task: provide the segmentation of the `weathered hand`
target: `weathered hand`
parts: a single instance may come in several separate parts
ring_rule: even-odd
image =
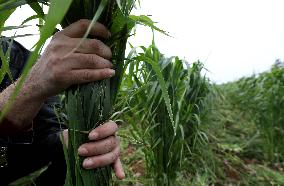
[[[118,179],[124,179],[125,175],[119,156],[120,151],[119,140],[115,135],[118,128],[117,123],[110,121],[102,125],[91,131],[89,135],[90,142],[83,144],[78,150],[78,154],[86,158],[83,163],[83,167],[87,169],[93,169],[104,166],[108,165],[113,164],[113,168]],[[65,143],[67,140],[67,131],[65,131]]]
[[[87,29],[90,23],[90,20],[81,20],[74,23],[67,27],[63,30],[55,34],[50,43],[37,63],[33,66],[28,79],[36,89],[39,96],[44,97],[55,95],[72,85],[96,81],[114,76],[115,72],[112,68],[112,64],[110,61],[112,54],[110,48],[100,41],[96,39],[85,39],[79,48],[74,53],[70,53],[77,46]],[[106,27],[99,23],[96,23],[91,30],[90,35],[101,38],[108,38],[110,34]]]

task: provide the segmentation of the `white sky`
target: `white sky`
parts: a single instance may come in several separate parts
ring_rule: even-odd
[[[152,19],[158,22],[159,27],[169,32],[174,37],[172,38],[156,33],[156,43],[160,50],[168,56],[176,55],[191,62],[199,60],[205,63],[205,67],[210,71],[206,73],[212,81],[220,83],[235,80],[243,76],[248,75],[266,70],[272,65],[277,58],[284,60],[284,0],[174,0],[141,0],[142,7],[140,11],[135,11],[135,14],[141,14],[152,15]],[[152,37],[151,30],[139,27],[136,37],[131,39],[131,43],[135,46],[150,44]],[[7,25],[17,25],[28,16],[28,8],[22,8],[8,21]],[[31,48],[36,41],[36,37],[18,39],[26,48]],[[23,29],[23,33],[33,30],[36,34],[36,28]]]

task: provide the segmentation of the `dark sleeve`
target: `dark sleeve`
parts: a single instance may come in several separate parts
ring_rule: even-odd
[[[18,42],[14,41],[12,44],[10,54],[9,67],[13,78],[12,80],[8,77],[7,73],[5,76],[0,85],[0,90],[1,92],[11,84],[18,79],[30,54],[30,51],[25,48],[20,44]],[[3,38],[1,38],[1,47],[3,50],[3,51],[5,55],[7,51],[11,42],[10,40]],[[0,64],[2,67],[2,62],[0,58]]]

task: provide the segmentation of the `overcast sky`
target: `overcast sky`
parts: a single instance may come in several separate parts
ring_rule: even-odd
[[[202,61],[208,70],[207,74],[212,81],[220,83],[235,80],[243,76],[268,70],[277,58],[284,59],[284,0],[174,0],[141,0],[142,9],[135,11],[135,14],[141,14],[152,15],[152,19],[158,22],[159,27],[169,32],[173,38],[168,37],[160,34],[156,34],[156,43],[160,50],[168,56],[176,55],[190,62],[198,60]],[[150,44],[152,36],[151,31],[139,26],[136,37],[130,40],[133,45],[146,45]],[[28,8],[22,8],[8,21],[7,25],[15,25],[21,23],[22,20],[27,17]],[[18,39],[25,47],[31,48],[36,41],[36,37],[28,38]],[[28,28],[21,32],[35,32],[36,28]]]

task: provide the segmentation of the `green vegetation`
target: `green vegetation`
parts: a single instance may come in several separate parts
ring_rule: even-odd
[[[201,143],[206,143],[206,137],[200,130],[200,115],[203,109],[203,101],[209,90],[209,84],[206,78],[201,76],[202,64],[198,62],[189,67],[184,68],[185,63],[177,57],[167,58],[159,52],[154,44],[148,48],[142,47],[143,52],[135,55],[134,61],[129,68],[129,75],[125,77],[123,88],[126,91],[121,94],[124,105],[120,106],[127,109],[122,116],[126,122],[131,125],[131,137],[142,144],[142,150],[144,154],[147,174],[149,179],[153,179],[154,185],[176,185],[177,174],[182,170],[184,158],[193,158],[194,154],[192,150]],[[174,123],[171,122],[171,117],[168,113],[167,105],[167,101],[163,99],[163,86],[165,86],[167,92],[169,96],[169,100],[173,115],[172,116]],[[156,74],[154,68],[162,69],[162,73],[161,77]],[[164,85],[158,81],[162,78],[165,81]],[[126,101],[124,95],[129,95]]]
[[[125,59],[125,52],[127,40],[136,24],[140,24],[148,26],[154,30],[167,34],[162,30],[156,27],[154,22],[147,16],[138,16],[130,15],[131,10],[134,6],[135,0],[105,0],[97,1],[53,0],[49,2],[44,0],[33,1],[19,0],[0,0],[0,32],[24,27],[25,23],[33,19],[38,19],[40,24],[40,38],[34,49],[17,87],[7,106],[0,114],[2,119],[20,89],[28,72],[38,57],[45,42],[54,32],[56,24],[60,24],[64,27],[82,18],[93,19],[93,23],[99,21],[106,25],[112,33],[112,37],[104,42],[111,46],[116,73],[116,77],[98,82],[80,86],[73,86],[66,93],[65,105],[69,120],[69,148],[66,154],[68,167],[67,185],[108,185],[112,183],[123,185],[134,185],[138,183],[145,185],[256,185],[284,185],[284,112],[284,72],[283,63],[279,62],[266,72],[221,85],[214,85],[203,75],[205,71],[202,62],[196,62],[191,65],[177,57],[167,57],[159,52],[154,42],[150,47],[133,48]],[[122,123],[119,135],[122,140],[122,158],[128,176],[122,181],[115,180],[111,181],[110,167],[98,169],[94,172],[82,169],[80,165],[82,160],[77,155],[77,147],[88,139],[86,134],[100,123],[110,118],[115,119],[118,123]],[[16,8],[25,4],[29,4],[36,14],[26,19],[23,25],[17,26],[13,25],[4,26],[5,22]],[[5,53],[0,49],[0,55],[2,62],[0,77],[1,82],[5,75],[9,75],[9,48]],[[29,185],[43,170],[15,182],[14,185]],[[49,6],[48,15],[43,12],[41,3]],[[22,36],[14,35],[11,39]],[[90,37],[87,32],[84,37]],[[79,6],[81,11],[77,11]]]
[[[245,115],[250,116],[257,126],[260,132],[261,137],[263,140],[263,146],[264,158],[271,161],[275,162],[279,162],[283,161],[284,155],[284,147],[283,149],[284,139],[283,137],[284,133],[284,110],[283,112],[284,104],[284,68],[276,65],[274,65],[269,72],[265,72],[258,75],[247,78],[243,78],[233,84],[228,84],[226,88],[228,89],[229,96],[231,97],[231,102]]]
[[[283,125],[281,110],[284,96],[283,87],[284,74],[281,65],[274,65],[270,71],[221,85],[211,85],[201,92],[210,91],[206,95],[201,104],[197,102],[201,107],[198,113],[200,124],[195,121],[190,125],[199,127],[190,129],[193,135],[184,135],[189,139],[195,139],[195,144],[190,140],[184,141],[183,145],[187,144],[185,148],[180,151],[175,150],[176,155],[182,154],[183,158],[175,160],[175,167],[170,170],[177,173],[175,179],[164,173],[163,179],[157,181],[157,175],[166,172],[163,166],[156,168],[156,164],[166,162],[165,157],[171,157],[172,151],[163,144],[175,137],[166,133],[172,128],[169,118],[163,117],[163,127],[159,128],[162,122],[157,121],[158,116],[167,110],[159,108],[163,103],[160,98],[161,94],[155,85],[156,77],[151,75],[151,66],[143,63],[129,68],[129,73],[123,82],[123,90],[119,96],[118,107],[122,109],[122,117],[125,122],[120,132],[122,138],[124,151],[123,160],[127,167],[128,178],[119,184],[124,185],[139,183],[143,185],[168,185],[167,179],[173,180],[175,185],[283,185],[284,173],[283,155],[281,153],[283,143],[280,132]],[[180,61],[178,58],[166,58],[159,53],[161,67],[168,86],[175,84],[186,86],[190,89],[193,84],[177,83],[182,81],[183,70],[179,69],[179,75],[173,75]],[[274,157],[270,159],[270,153],[267,135],[271,133],[271,129],[274,135],[271,139],[276,143],[270,145],[274,150]],[[173,100],[179,100],[181,96],[172,96],[170,89],[168,89],[175,119],[176,115]],[[157,148],[162,150],[159,152],[168,152],[161,155],[155,156]],[[264,118],[275,118],[263,120],[267,122],[264,127],[259,117]],[[149,54],[149,49],[143,48],[145,52],[139,55]],[[186,116],[196,113],[192,109]],[[187,124],[180,122],[185,130]],[[201,72],[196,70],[195,77]],[[200,63],[191,64],[192,67]],[[265,126],[272,126],[266,129]],[[172,66],[168,64],[177,64]],[[171,165],[166,163],[163,165]]]

